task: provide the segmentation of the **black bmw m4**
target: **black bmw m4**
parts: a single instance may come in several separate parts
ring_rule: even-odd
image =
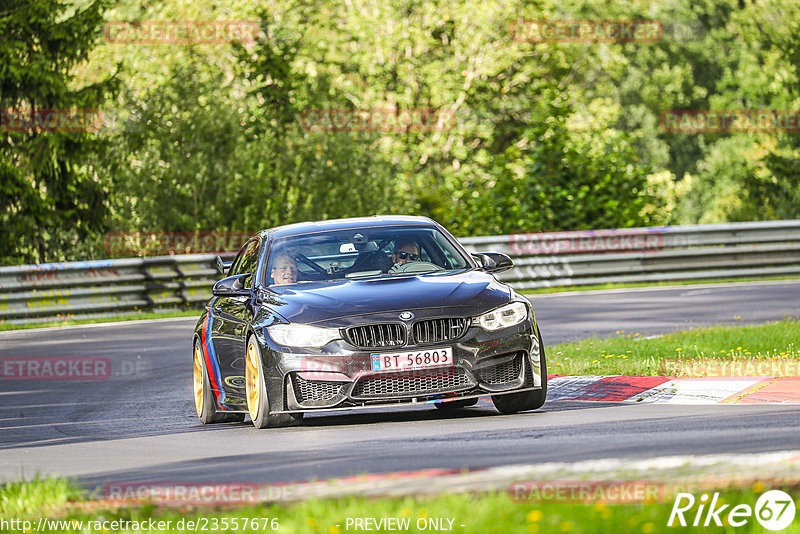
[[[195,410],[203,423],[242,421],[248,413],[256,428],[282,426],[298,422],[304,413],[429,403],[442,410],[475,405],[480,397],[489,396],[500,413],[510,413],[537,409],[545,403],[547,384],[545,353],[531,304],[507,285],[496,280],[493,274],[513,267],[509,257],[498,253],[469,254],[440,224],[423,217],[386,216],[294,224],[266,230],[251,237],[232,262],[218,264],[228,276],[215,283],[212,297],[195,328],[193,343]]]

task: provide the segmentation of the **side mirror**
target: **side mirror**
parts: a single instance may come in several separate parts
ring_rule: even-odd
[[[215,283],[212,292],[214,296],[240,296],[249,295],[250,291],[245,287],[246,279],[252,275],[249,273],[231,276],[223,279]]]
[[[513,267],[513,262],[510,257],[505,254],[499,253],[473,253],[471,254],[477,261],[482,270],[489,273],[498,273],[509,269]]]

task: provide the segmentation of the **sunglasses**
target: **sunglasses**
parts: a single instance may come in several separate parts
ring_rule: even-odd
[[[409,258],[413,261],[419,261],[421,257],[417,254],[410,253],[403,251],[401,251],[396,253],[397,257],[400,259],[404,260]]]

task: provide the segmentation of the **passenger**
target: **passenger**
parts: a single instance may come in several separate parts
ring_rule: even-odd
[[[414,240],[401,238],[396,241],[394,247],[394,253],[391,255],[395,266],[414,261],[420,261],[419,246]]]
[[[280,285],[293,284],[297,282],[298,274],[297,264],[293,255],[288,251],[283,251],[278,253],[273,262],[273,266],[271,272],[271,276],[275,285]]]

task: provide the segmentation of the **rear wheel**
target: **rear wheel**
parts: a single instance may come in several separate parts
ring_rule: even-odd
[[[244,420],[245,414],[239,413],[227,413],[219,410],[215,401],[199,340],[195,341],[193,356],[193,393],[196,412],[198,416],[203,424],[209,424],[227,422],[240,422]]]
[[[541,340],[541,336],[537,327],[537,335],[536,339],[539,349],[542,380],[542,388],[538,390],[528,391],[513,394],[492,396],[493,403],[497,410],[505,414],[511,414],[523,411],[535,410],[541,407],[545,403],[547,388],[547,373],[544,346]]]
[[[251,420],[256,428],[278,427],[290,425],[296,423],[301,419],[303,414],[270,414],[270,404],[266,388],[260,349],[255,337],[251,336],[248,341],[246,352],[245,372],[247,405]]]
[[[478,398],[470,399],[447,402],[437,403],[434,404],[436,408],[445,412],[467,407],[477,404]]]

